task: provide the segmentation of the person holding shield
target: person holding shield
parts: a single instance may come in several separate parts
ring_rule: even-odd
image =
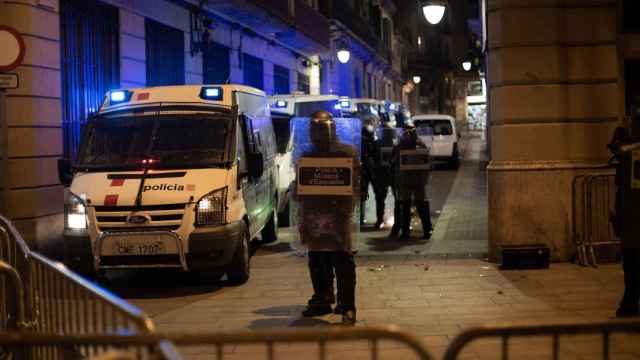
[[[356,321],[355,294],[356,275],[354,257],[356,249],[358,225],[359,221],[357,214],[360,191],[360,167],[357,146],[339,142],[336,127],[336,121],[329,112],[319,111],[313,114],[308,124],[308,136],[298,136],[294,145],[302,148],[300,158],[296,161],[297,173],[295,196],[295,220],[299,242],[308,249],[310,276],[314,292],[302,314],[306,317],[324,315],[332,312],[331,303],[333,284],[333,271],[337,281],[337,304],[334,312],[342,314],[342,323],[346,325],[354,325]]]

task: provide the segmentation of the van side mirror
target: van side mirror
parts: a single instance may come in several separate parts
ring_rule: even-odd
[[[58,174],[60,183],[66,187],[70,185],[73,179],[73,170],[69,159],[62,158],[58,160],[57,164],[58,170]]]
[[[264,160],[262,152],[250,152],[247,157],[248,165],[249,175],[254,178],[258,178],[262,176],[264,172]]]

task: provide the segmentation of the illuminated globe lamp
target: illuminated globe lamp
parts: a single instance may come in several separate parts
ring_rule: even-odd
[[[444,15],[446,8],[446,2],[439,0],[430,0],[422,2],[422,10],[425,17],[428,22],[433,25],[439,24]]]
[[[470,71],[472,66],[471,62],[469,61],[464,61],[462,64],[462,68],[466,71]]]
[[[337,56],[340,63],[345,64],[350,61],[350,55],[351,57],[350,51],[345,47],[341,47],[337,52]]]
[[[419,84],[421,81],[421,77],[416,75],[417,76],[413,76],[413,81],[415,84]]]

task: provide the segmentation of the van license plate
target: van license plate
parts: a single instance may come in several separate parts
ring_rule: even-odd
[[[148,255],[165,254],[166,252],[165,244],[162,240],[144,241],[136,241],[121,239],[114,241],[114,247],[113,251],[114,255]]]

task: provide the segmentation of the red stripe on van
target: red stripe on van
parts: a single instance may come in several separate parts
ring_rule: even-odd
[[[104,201],[104,206],[116,206],[118,201],[118,195],[106,195]]]

